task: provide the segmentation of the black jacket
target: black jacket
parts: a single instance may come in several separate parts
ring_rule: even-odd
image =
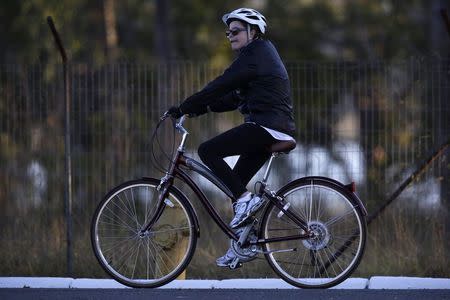
[[[270,41],[259,39],[252,42],[240,51],[239,55],[224,73],[209,83],[200,91],[187,98],[180,106],[182,113],[199,115],[205,113],[209,110],[219,112],[234,110],[238,108],[245,118],[245,122],[254,122],[265,127],[277,130],[293,136],[295,129],[290,92],[290,86],[288,74],[274,46]]]

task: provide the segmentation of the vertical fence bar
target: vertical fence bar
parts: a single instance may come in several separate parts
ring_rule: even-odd
[[[70,129],[70,111],[71,113],[70,104],[70,82],[68,76],[68,63],[67,56],[59,35],[56,29],[52,18],[47,16],[47,21],[61,55],[63,66],[64,94],[65,111],[64,115],[65,121],[65,206],[66,226],[67,230],[66,234],[67,242],[67,275],[72,277],[73,271],[73,260],[72,237],[72,182],[71,159],[71,151],[70,142],[71,138]]]

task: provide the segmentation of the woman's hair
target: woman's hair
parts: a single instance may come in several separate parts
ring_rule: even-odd
[[[255,34],[254,39],[263,38],[264,36],[263,32],[262,34],[258,26],[257,25],[249,24],[248,25],[250,26],[250,30],[254,30],[255,32]]]
[[[243,25],[244,26],[250,26],[250,30],[254,30],[255,32],[255,34],[254,39],[263,38],[264,36],[264,35],[261,31],[258,25],[250,24],[242,20],[238,19],[229,19],[228,22],[229,20],[228,24],[232,22],[232,21],[236,21]]]

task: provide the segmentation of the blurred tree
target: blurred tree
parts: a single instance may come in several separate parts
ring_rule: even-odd
[[[449,49],[444,47],[436,28],[440,28],[437,8],[446,4],[441,0],[430,1],[416,0],[405,2],[389,0],[375,2],[346,0],[335,1],[317,0],[262,0],[242,1],[196,0],[190,1],[132,0],[126,1],[104,0],[100,1],[74,0],[33,0],[21,1],[5,0],[0,3],[0,14],[5,24],[0,30],[3,38],[0,55],[3,60],[46,61],[54,54],[54,46],[45,23],[46,15],[52,15],[56,24],[63,34],[63,38],[73,59],[101,64],[110,56],[128,60],[155,60],[165,57],[180,59],[205,60],[222,67],[228,63],[232,55],[223,33],[224,25],[220,20],[223,14],[241,6],[252,6],[258,8],[268,19],[268,37],[273,39],[285,59],[389,59],[418,55],[443,53]]]
[[[105,24],[106,46],[106,56],[108,57],[108,61],[115,61],[117,58],[119,53],[118,44],[117,26],[115,6],[115,0],[104,0],[104,16]]]
[[[56,53],[54,42],[46,22],[46,16],[52,16],[56,26],[61,35],[64,44],[71,59],[76,60],[95,61],[99,63],[105,62],[105,35],[102,2],[97,1],[75,0],[58,1],[54,0],[43,0],[11,1],[7,0],[1,2],[2,9],[9,17],[6,24],[5,45],[4,54],[1,58],[5,61],[17,61],[30,63],[41,62],[45,63],[59,61],[59,57]]]

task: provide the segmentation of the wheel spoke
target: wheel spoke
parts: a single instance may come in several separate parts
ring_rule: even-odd
[[[342,215],[333,217],[333,218],[326,222],[327,227],[328,226],[331,226],[339,222],[341,222],[345,220],[344,218],[347,216],[355,213],[354,207],[351,207],[348,211],[343,214]]]
[[[111,215],[114,217],[116,217],[116,219],[111,219],[111,217],[107,215],[106,216],[102,216],[103,218],[107,218],[112,220],[115,221],[117,220],[119,222],[116,224],[121,224],[123,225],[131,231],[134,232],[136,232],[136,228],[131,227],[128,223],[128,222],[124,220],[121,216],[118,215],[108,206],[104,208],[111,212]]]

